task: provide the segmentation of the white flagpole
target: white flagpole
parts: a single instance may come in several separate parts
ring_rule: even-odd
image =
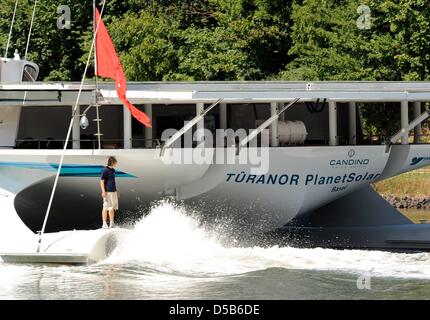
[[[96,115],[97,129],[98,149],[101,150],[101,131],[100,124],[101,120],[100,117],[98,100],[99,88],[99,84],[97,72],[97,47],[96,42],[95,40],[94,47],[94,60],[95,82],[96,84],[95,99]],[[93,22],[94,24],[93,29],[95,36],[97,35],[98,23],[96,21],[96,0],[93,0]]]

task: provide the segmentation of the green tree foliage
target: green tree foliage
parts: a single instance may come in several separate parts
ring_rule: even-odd
[[[295,57],[294,61],[288,65],[287,69],[280,74],[280,78],[298,80],[383,80],[387,81],[418,80],[430,80],[430,2],[426,0],[401,0],[397,1],[379,0],[352,0],[346,1],[308,0],[293,6],[293,28],[292,36],[293,44],[289,53]],[[360,15],[356,9],[361,5],[367,5],[371,11],[371,27],[368,31],[358,28],[357,21]]]
[[[108,0],[105,10],[105,21],[124,62],[126,73],[134,80],[167,80],[171,79],[214,80],[272,79],[303,80],[430,80],[430,3],[426,0],[294,0],[128,0],[122,1]],[[92,20],[91,1],[68,0],[64,3],[72,9],[72,29],[58,29],[56,25],[58,1],[47,0],[39,2],[29,56],[41,66],[43,79],[79,80],[91,40]],[[20,0],[9,55],[16,49],[23,54],[33,5],[33,0]],[[0,9],[0,42],[5,46],[15,0],[4,0]],[[364,4],[371,8],[371,30],[362,30],[357,27],[357,7]]]
[[[82,48],[83,35],[92,28],[87,21],[91,21],[92,11],[90,1],[68,0],[66,4],[71,8],[71,16],[72,20],[70,29],[57,29],[57,18],[61,15],[56,12],[59,5],[59,1],[45,0],[38,2],[38,7],[33,28],[33,33],[30,44],[29,49],[28,59],[37,62],[40,68],[40,79],[45,80],[76,80],[80,79],[83,69],[81,58],[87,48]],[[11,44],[9,51],[9,57],[11,57],[15,49],[22,55],[24,55],[34,1],[28,0],[20,0],[18,6],[17,15],[12,35]],[[2,4],[0,7],[0,40],[3,48],[5,47],[13,11],[15,0],[2,0]]]
[[[163,16],[155,17],[150,13],[145,11],[138,13],[130,12],[119,18],[114,18],[109,27],[110,32],[113,39],[116,44],[117,48],[121,53],[120,57],[129,79],[139,81],[153,81],[166,79],[172,70],[176,70],[178,59],[177,44],[179,40],[177,32],[178,28],[178,23]]]
[[[290,1],[280,0],[205,0],[201,1],[171,0],[136,0],[120,1],[108,0],[105,10],[105,21],[123,61],[126,73],[131,80],[241,80],[264,79],[281,71],[289,61],[288,52],[290,48],[288,26]],[[91,1],[83,1],[70,0],[63,3],[71,8],[72,16],[72,28],[60,30],[56,26],[58,1],[39,1],[29,57],[41,66],[41,80],[79,80],[83,70],[92,38],[92,18]],[[30,20],[33,1],[23,0],[19,2],[17,21],[14,28],[11,48],[23,53]],[[5,44],[15,0],[4,0],[0,12],[0,41]]]
[[[127,75],[136,80],[241,80],[264,79],[281,70],[288,61],[289,38],[288,33],[288,7],[281,1],[207,0],[209,1],[152,1],[144,10],[136,11],[114,19],[110,29],[115,42],[123,53]]]

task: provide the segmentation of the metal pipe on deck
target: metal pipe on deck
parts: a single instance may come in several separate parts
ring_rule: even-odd
[[[246,146],[248,143],[254,139],[266,129],[274,123],[278,124],[277,125],[278,131],[279,134],[279,125],[278,123],[280,118],[286,111],[297,103],[300,99],[301,98],[297,98],[291,102],[287,105],[281,109],[267,120],[261,124],[258,128],[252,131],[246,138],[239,142],[238,151],[239,154],[241,148]],[[278,141],[280,140],[278,135]]]
[[[422,128],[421,123],[415,127],[414,132],[414,143],[416,144],[420,144],[421,142]],[[418,118],[421,114],[422,113],[421,106],[421,102],[415,102],[414,105],[414,118]]]
[[[407,128],[409,124],[409,116],[408,112],[409,106],[409,102],[407,101],[402,101],[401,104],[401,126],[402,130],[405,130],[403,136],[402,134],[401,142],[403,145],[407,145],[408,143],[409,132],[407,129]]]
[[[278,125],[278,121],[275,121],[271,124],[270,129],[270,136],[271,146],[274,147],[279,147],[279,136]],[[270,104],[271,112],[271,117],[276,116],[278,113],[278,104],[277,102],[273,102]]]
[[[357,143],[357,116],[356,118],[357,112],[357,107],[355,102],[349,102],[349,144],[354,145],[358,144]]]
[[[401,139],[405,132],[407,133],[415,128],[430,117],[430,111],[425,111],[420,115],[416,118],[404,128],[402,128],[394,135],[389,139],[388,143],[388,147],[389,147],[393,144],[394,144],[400,139]]]
[[[148,148],[153,148],[153,128],[149,128],[145,127],[145,147]],[[145,104],[144,107],[144,111],[149,118],[152,119],[153,119],[153,108],[152,104]]]
[[[219,104],[223,99],[218,99],[217,101],[205,109],[203,103],[198,104],[196,105],[197,115],[191,120],[186,122],[184,126],[179,131],[175,133],[166,141],[161,149],[160,156],[162,157],[164,154],[166,149],[173,145],[176,141],[195,126],[199,130],[197,135],[198,145],[205,140],[204,131],[204,120],[205,116]],[[185,141],[185,147],[188,148],[188,143],[189,142]]]
[[[330,146],[336,146],[339,144],[338,139],[337,117],[337,106],[336,102],[330,100],[329,105],[329,142]]]

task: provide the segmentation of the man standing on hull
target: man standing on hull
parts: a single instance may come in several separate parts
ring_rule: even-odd
[[[115,210],[118,210],[119,206],[118,204],[119,192],[117,191],[115,177],[115,168],[118,162],[115,157],[109,157],[107,165],[103,170],[101,174],[101,178],[100,185],[102,193],[103,203],[102,219],[103,223],[102,228],[113,228],[115,226],[114,221]],[[110,223],[108,227],[107,222],[108,214]]]

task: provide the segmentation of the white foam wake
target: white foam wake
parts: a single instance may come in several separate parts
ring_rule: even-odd
[[[201,277],[208,276],[219,276],[241,274],[269,268],[277,268],[349,272],[360,274],[368,271],[374,276],[430,279],[430,253],[421,253],[411,254],[374,251],[318,249],[300,249],[288,247],[254,248],[225,248],[218,242],[216,237],[203,229],[181,208],[166,202],[162,202],[150,212],[148,216],[137,223],[131,235],[105,263],[113,264],[134,263],[162,272]]]

